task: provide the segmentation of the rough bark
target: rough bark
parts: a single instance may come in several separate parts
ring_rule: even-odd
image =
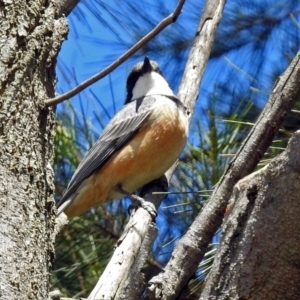
[[[46,1],[1,0],[0,5],[1,24],[0,29],[0,188],[0,300],[13,299],[47,299],[49,286],[49,270],[54,253],[52,232],[54,227],[53,174],[52,168],[53,154],[54,115],[52,109],[44,109],[44,99],[54,96],[54,72],[55,58],[67,30],[65,19],[57,19],[54,7]]]
[[[300,299],[300,275],[299,271],[300,257],[300,224],[299,220],[300,208],[300,131],[298,131],[291,139],[285,152],[276,158],[263,169],[243,179],[236,185],[230,201],[233,208],[231,212],[223,226],[223,236],[220,243],[218,253],[200,299],[206,300],[211,299]]]

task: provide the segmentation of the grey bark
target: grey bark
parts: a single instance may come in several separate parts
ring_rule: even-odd
[[[300,210],[300,133],[298,130],[291,139],[285,152],[276,158],[263,169],[241,180],[235,187],[230,201],[233,208],[223,226],[222,232],[223,236],[220,243],[218,253],[200,299],[206,300],[211,299],[269,299],[300,299],[300,275],[299,271],[300,257],[300,224],[299,220]]]
[[[53,138],[55,126],[54,115],[52,109],[44,109],[44,99],[54,96],[54,74],[55,59],[61,43],[68,30],[64,19],[56,19],[56,12],[53,6],[46,1],[31,1],[16,0],[12,1],[0,1],[1,26],[0,31],[0,156],[0,300],[23,299],[48,299],[49,285],[49,270],[54,253],[54,242],[52,234],[54,228],[53,173],[52,169],[53,155]]]

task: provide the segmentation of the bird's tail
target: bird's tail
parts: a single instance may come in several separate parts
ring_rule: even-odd
[[[74,193],[73,194],[73,195],[64,201],[59,203],[59,206],[57,208],[57,216],[58,216],[63,212],[64,212],[66,208],[70,205],[76,196],[78,194]]]

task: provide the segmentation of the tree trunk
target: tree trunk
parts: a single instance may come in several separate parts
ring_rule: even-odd
[[[299,220],[300,210],[300,161],[299,157],[300,147],[300,132],[298,131],[291,139],[285,152],[276,158],[268,165],[261,170],[243,179],[236,185],[229,205],[233,208],[223,226],[223,235],[216,258],[200,299],[285,299],[300,299],[300,275],[299,271],[300,259],[300,224]]]
[[[53,139],[55,124],[54,115],[52,109],[44,109],[44,100],[54,96],[55,59],[61,43],[67,33],[67,27],[64,18],[59,19],[56,15],[56,9],[49,1],[0,0],[0,13],[1,17],[0,36],[0,152],[0,294],[0,300],[25,299],[48,299],[49,271],[54,254],[53,231],[54,226],[53,175],[52,165],[53,159]]]

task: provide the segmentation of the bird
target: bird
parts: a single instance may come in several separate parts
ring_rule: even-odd
[[[128,75],[126,86],[127,96],[123,107],[114,115],[97,140],[80,163],[73,175],[65,192],[57,206],[57,215],[65,213],[69,219],[82,214],[97,205],[121,198],[134,192],[148,183],[159,178],[173,165],[180,155],[187,141],[189,122],[189,111],[184,105],[174,94],[163,75],[157,62],[151,60],[146,56],[143,61],[136,64]]]

